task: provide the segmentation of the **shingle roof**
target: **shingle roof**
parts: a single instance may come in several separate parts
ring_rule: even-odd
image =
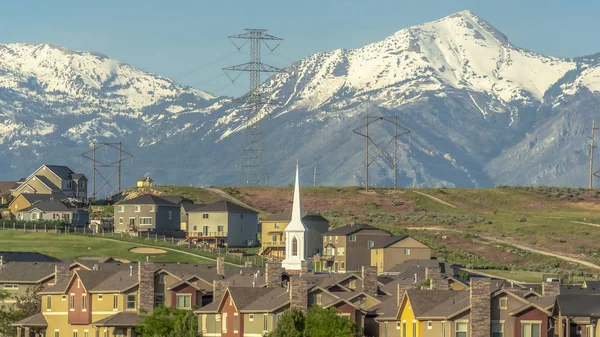
[[[39,201],[60,200],[68,198],[64,195],[60,194],[38,194],[24,193],[19,194],[24,197],[28,202],[32,204]]]
[[[51,181],[46,177],[44,176],[37,176],[36,174],[35,178],[42,182],[42,183],[48,187],[53,190],[58,190],[59,188]]]
[[[122,200],[116,203],[117,205],[138,204],[150,204],[159,205],[176,206],[177,204],[157,196],[149,194],[144,194],[146,195],[141,195],[132,199]]]
[[[16,183],[15,181],[0,181],[0,195],[2,195],[8,193]]]
[[[416,317],[422,317],[426,313],[430,311],[440,305],[444,303],[453,297],[458,295],[461,291],[437,290],[407,290],[407,294],[412,307],[414,313]]]
[[[600,281],[596,281],[590,280],[589,281],[585,281],[585,284],[589,290],[589,288],[594,289],[600,289]]]
[[[175,204],[189,203],[193,203],[193,201],[192,200],[182,196],[176,195],[166,195],[164,196],[160,196],[161,198],[171,202]]]
[[[376,320],[382,320],[391,319],[395,320],[398,312],[397,298],[396,294],[392,296],[384,297],[382,302],[370,309],[373,312],[378,316]]]
[[[445,290],[448,296],[443,299],[435,299],[435,305],[425,312],[418,316],[422,317],[447,317],[460,311],[466,309],[470,306],[470,291],[455,291]],[[414,307],[413,300],[411,303]],[[430,290],[422,290],[425,291],[432,291]]]
[[[286,288],[279,287],[277,288],[259,288],[267,290],[264,293],[253,301],[247,304],[240,310],[245,311],[271,311],[276,309],[286,304],[290,301],[290,295]],[[237,302],[234,296],[234,300],[237,306]],[[251,288],[251,292],[254,292],[255,290]],[[249,288],[245,288],[247,292]]]
[[[368,229],[373,230],[379,230],[384,231],[389,233],[389,232],[379,228],[369,225],[363,224],[360,224],[356,225],[347,225],[333,229],[328,232],[323,234],[324,235],[349,235],[359,231],[362,230]]]
[[[20,252],[16,251],[14,252],[0,251],[0,255],[4,263],[11,262],[56,262],[60,260],[37,252]]]
[[[71,175],[72,179],[77,180],[83,178],[87,179],[85,176],[85,175],[79,173],[75,173]]]
[[[92,323],[91,325],[94,326],[119,327],[131,327],[136,326],[139,320],[139,314],[132,312],[120,312],[116,314],[97,321]]]
[[[42,313],[38,313],[38,314],[31,316],[19,321],[12,324],[14,326],[36,327],[47,327],[47,322]]]
[[[54,165],[44,165],[62,179],[71,179],[72,174],[74,173],[71,169],[66,166]]]
[[[56,262],[10,262],[3,265],[0,269],[0,282],[36,282],[46,278],[52,276],[55,270],[55,266]]]
[[[268,222],[277,221],[287,222],[291,221],[292,212],[280,212],[271,215],[267,217],[263,220]],[[304,214],[302,218],[308,220],[320,220],[327,221],[324,217],[317,213],[308,212]]]
[[[401,236],[396,236],[390,237],[375,243],[375,245],[371,249],[387,248],[387,247],[405,239],[409,236],[408,235],[405,235]]]
[[[257,214],[257,212],[253,210],[244,207],[228,201],[221,201],[213,203],[203,205],[195,209],[189,212],[225,212],[247,214]]]
[[[48,201],[44,201],[35,203],[28,207],[17,212],[28,212],[34,209],[38,209],[42,211],[50,212],[54,211],[65,212],[73,211],[71,209],[61,202],[56,200],[50,200]]]
[[[556,302],[560,311],[563,316],[595,317],[600,317],[600,297],[587,295],[559,295]]]
[[[205,205],[203,204],[185,203],[183,203],[182,206],[184,210],[184,211],[188,212],[192,212]]]

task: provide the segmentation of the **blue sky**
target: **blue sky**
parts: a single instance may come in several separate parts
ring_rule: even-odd
[[[355,48],[384,38],[405,27],[430,21],[467,9],[482,17],[506,35],[513,44],[537,52],[566,57],[580,56],[600,52],[600,19],[600,2],[589,0],[568,1],[562,0],[429,0],[414,1],[394,0],[316,0],[240,1],[128,0],[76,1],[72,0],[40,1],[19,0],[3,2],[0,14],[0,43],[26,42],[35,44],[51,43],[78,50],[99,52],[147,71],[170,77],[181,83],[221,95],[240,95],[246,91],[248,80],[243,76],[233,86],[221,70],[225,66],[248,62],[248,49],[238,53],[226,36],[243,32],[243,28],[267,28],[271,34],[284,38],[283,44],[272,54],[267,54],[263,61],[281,67],[310,54],[340,48]]]

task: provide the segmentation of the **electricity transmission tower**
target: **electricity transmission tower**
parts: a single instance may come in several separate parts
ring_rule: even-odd
[[[80,155],[91,161],[93,170],[92,185],[92,197],[95,201],[98,192],[104,187],[106,186],[110,187],[112,195],[122,191],[122,183],[121,179],[122,175],[122,164],[125,160],[133,158],[133,155],[123,150],[121,141],[117,143],[101,142],[92,142],[92,149]],[[105,147],[106,154],[104,159],[100,159],[97,155],[97,151]],[[100,176],[103,182],[99,187],[97,187],[96,180],[96,175]],[[114,159],[109,159],[109,149],[113,155],[118,151],[118,157]],[[115,174],[117,177],[117,188],[113,187]]]
[[[377,159],[381,157],[393,168],[394,180],[393,178],[394,189],[397,189],[397,157],[398,137],[411,133],[411,130],[399,124],[398,123],[398,117],[396,113],[393,119],[389,117],[385,117],[379,116],[375,117],[367,115],[365,119],[365,125],[361,127],[354,129],[353,132],[364,137],[366,142],[365,145],[365,191],[369,191],[369,166]],[[389,123],[394,125],[394,136],[387,142],[385,146],[381,147],[375,142],[371,138],[369,134],[369,126],[374,123],[380,121]],[[370,159],[369,148],[371,144],[375,146],[378,151],[374,157]],[[389,154],[385,151],[392,142],[394,145],[393,152],[393,156],[391,159]],[[399,135],[398,133],[398,128],[402,129]]]
[[[223,70],[233,83],[243,72],[249,72],[250,76],[250,89],[247,94],[236,100],[249,109],[249,113],[245,125],[245,139],[242,157],[240,180],[240,184],[245,185],[267,185],[268,181],[267,163],[266,163],[264,143],[259,114],[264,105],[271,104],[271,100],[262,96],[258,89],[261,83],[261,75],[264,73],[277,73],[283,70],[261,62],[261,46],[264,44],[270,51],[274,51],[281,43],[283,39],[266,33],[266,29],[245,29],[247,33],[229,36],[236,48],[239,50],[250,40],[250,62],[224,68]],[[236,44],[235,40],[246,40],[242,45]],[[236,77],[229,76],[228,71],[238,73]]]
[[[596,146],[595,141],[595,130],[599,128],[595,128],[595,120],[592,120],[592,128],[590,140],[590,149],[589,158],[590,162],[589,173],[589,181],[588,188],[591,189],[593,188],[593,178],[596,177],[600,177],[600,171],[594,171],[594,149],[598,147]]]

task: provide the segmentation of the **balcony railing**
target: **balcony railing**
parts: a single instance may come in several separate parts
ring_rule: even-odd
[[[285,241],[263,241],[262,244],[263,247],[285,247]]]
[[[223,231],[219,231],[215,232],[189,232],[188,236],[195,237],[204,237],[208,238],[223,237],[227,237],[227,232]]]

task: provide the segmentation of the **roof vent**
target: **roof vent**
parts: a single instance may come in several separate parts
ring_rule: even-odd
[[[98,264],[94,264],[92,268],[93,271],[97,271],[99,268]]]
[[[131,277],[133,274],[133,266],[130,266],[130,271],[129,276]]]

